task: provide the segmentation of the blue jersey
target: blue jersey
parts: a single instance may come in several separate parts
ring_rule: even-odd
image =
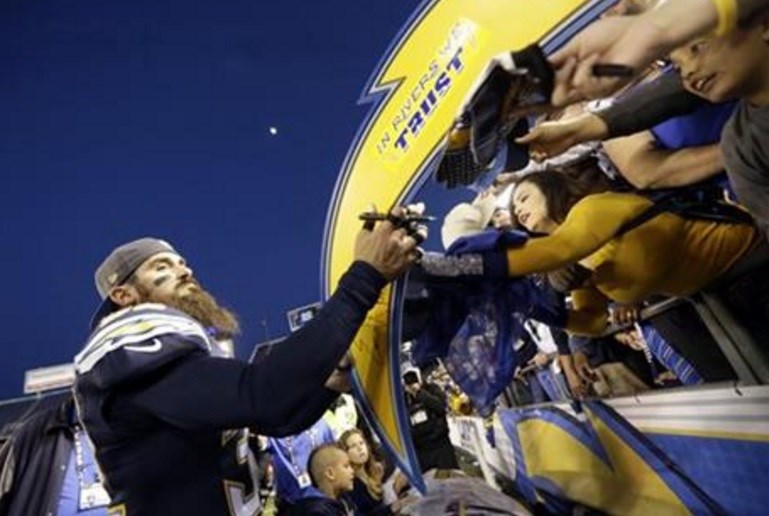
[[[311,485],[308,469],[308,462],[309,456],[314,449],[323,444],[334,443],[335,439],[331,427],[321,418],[317,423],[305,431],[293,436],[269,439],[269,449],[273,454],[273,464],[275,475],[276,491],[280,498],[291,504],[306,496],[320,496],[319,491]]]
[[[130,402],[131,397],[121,395],[154,383],[162,372],[171,371],[181,364],[203,360],[228,360],[209,356],[214,346],[203,327],[185,314],[162,305],[144,304],[118,313],[104,321],[90,338],[85,348],[76,358],[77,379],[76,395],[80,416],[97,448],[98,460],[104,472],[116,511],[131,514],[222,514],[222,507],[231,507],[233,514],[257,514],[259,507],[256,462],[250,450],[247,430],[205,430],[205,425],[164,419],[164,414],[152,413],[140,404]]]
[[[254,514],[259,512],[256,463],[250,450],[248,432],[235,429],[248,427],[261,434],[276,436],[296,434],[319,419],[337,394],[321,386],[347,350],[368,310],[374,305],[386,280],[369,265],[356,262],[340,281],[337,291],[310,323],[278,345],[257,362],[251,364],[210,355],[214,345],[201,325],[187,315],[163,305],[143,304],[113,314],[101,322],[75,360],[77,376],[74,389],[79,415],[95,448],[96,456],[117,514],[181,514]]]

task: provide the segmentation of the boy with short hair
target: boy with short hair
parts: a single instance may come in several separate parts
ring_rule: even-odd
[[[328,516],[351,516],[355,513],[354,505],[344,498],[344,494],[352,491],[354,483],[354,473],[347,453],[336,444],[324,444],[314,449],[311,453],[308,460],[308,470],[313,484],[324,496],[307,497],[298,501],[291,510],[291,516],[313,515]]]

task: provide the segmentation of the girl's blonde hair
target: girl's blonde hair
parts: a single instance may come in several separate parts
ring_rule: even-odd
[[[378,461],[375,459],[372,447],[361,430],[354,428],[346,431],[342,434],[339,440],[339,444],[342,449],[348,451],[347,441],[354,435],[359,435],[364,441],[368,448],[368,458],[365,464],[361,467],[354,465],[355,474],[365,485],[370,496],[377,500],[381,500],[383,495],[383,478],[374,471]]]

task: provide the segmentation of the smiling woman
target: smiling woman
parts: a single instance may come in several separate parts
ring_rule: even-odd
[[[534,233],[552,233],[565,219],[570,209],[578,200],[587,195],[595,192],[595,188],[568,177],[558,172],[541,174],[532,174],[521,179],[517,185],[511,199],[511,210],[517,223],[528,231]]]
[[[532,182],[524,182],[517,188],[513,198],[513,213],[517,222],[527,230],[533,233],[548,233],[553,231],[557,227],[557,223],[548,216],[549,211],[548,207],[554,204],[549,202],[541,190],[535,186]]]
[[[676,214],[664,212],[618,236],[624,226],[648,210],[654,203],[647,198],[633,193],[605,192],[590,194],[576,181],[559,172],[546,171],[529,174],[519,181],[512,203],[517,218],[527,229],[547,234],[506,250],[507,273],[511,276],[522,276],[533,273],[549,272],[577,262],[591,272],[591,278],[586,284],[572,291],[573,307],[569,314],[567,329],[576,333],[593,335],[602,333],[608,325],[607,309],[610,301],[625,303],[636,302],[657,294],[677,296],[689,295],[712,283],[762,242],[759,232],[753,225],[686,219]]]

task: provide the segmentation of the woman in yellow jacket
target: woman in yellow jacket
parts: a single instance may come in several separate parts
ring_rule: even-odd
[[[639,302],[653,295],[686,296],[701,290],[728,271],[738,260],[758,247],[762,238],[758,230],[749,224],[687,219],[670,212],[664,212],[623,234],[616,236],[623,225],[633,220],[654,204],[650,199],[634,193],[607,192],[585,195],[579,183],[559,172],[545,171],[528,175],[519,182],[511,199],[511,210],[519,224],[531,232],[547,235],[530,239],[521,246],[506,250],[508,275],[515,276],[551,271],[576,262],[593,272],[587,285],[572,292],[572,307],[566,328],[575,333],[594,335],[604,331],[607,324],[607,305],[609,300],[622,303]]]

